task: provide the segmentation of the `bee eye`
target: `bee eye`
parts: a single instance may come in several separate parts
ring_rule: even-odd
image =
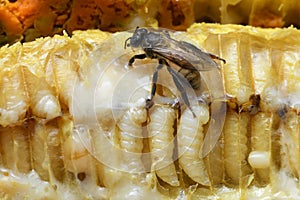
[[[127,49],[125,48],[130,46],[130,43],[131,37],[130,37],[125,40],[124,49]],[[128,42],[129,40],[129,44]]]

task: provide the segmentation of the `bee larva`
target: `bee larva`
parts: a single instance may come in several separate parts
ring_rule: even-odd
[[[131,172],[140,172],[144,171],[144,166],[141,159],[141,155],[143,147],[142,125],[147,119],[147,112],[146,108],[142,105],[131,108],[127,111],[125,113],[117,124],[119,137],[120,149],[124,150],[124,154],[123,159],[124,163],[122,163],[126,169],[124,170],[128,170]]]
[[[172,159],[174,148],[174,139],[173,135],[174,129],[173,127],[175,118],[176,117],[174,109],[168,106],[154,106],[151,112],[150,117],[150,122],[148,125],[149,143],[151,154],[152,161],[152,165],[158,177],[159,177],[164,181],[168,183],[173,186],[179,186],[179,184],[173,158]]]
[[[300,118],[297,114],[297,113],[293,111],[288,111],[290,112],[287,112],[279,130],[280,131],[282,136],[281,139],[281,144],[283,147],[281,151],[281,153],[282,167],[286,169],[292,173],[295,177],[299,178],[300,174]]]
[[[91,158],[89,153],[85,146],[87,144],[82,142],[79,133],[82,134],[86,134],[87,130],[86,131],[84,127],[76,127],[75,129],[71,131],[67,137],[65,138],[64,147],[63,145],[65,159],[66,169],[69,171],[75,173],[73,174],[85,173],[86,175],[89,174],[89,169],[91,166]]]
[[[216,144],[212,150],[207,156],[204,160],[207,165],[207,169],[211,182],[211,184],[212,186],[224,183],[224,174],[225,168],[224,170],[223,153],[223,136],[222,134],[219,140]]]
[[[243,61],[249,58],[245,55],[249,54],[249,44],[247,40],[240,42],[244,36],[240,36],[232,34],[231,36],[226,35],[222,35],[221,38],[222,41],[227,41],[226,43],[224,42],[221,50],[224,57],[228,58],[227,62],[226,67],[223,68],[223,75],[225,80],[225,84],[226,92],[231,95],[237,98],[240,102],[244,102],[248,101],[249,96],[254,93],[253,88],[251,88],[252,84],[252,78],[248,76],[251,72],[250,66],[247,62]],[[242,61],[243,65],[240,64]],[[243,67],[243,70],[240,69]],[[241,53],[241,49],[243,50]],[[227,50],[230,49],[230,51]]]
[[[5,126],[15,124],[21,120],[26,116],[27,104],[26,106],[27,100],[23,78],[22,76],[22,72],[20,67],[16,67],[17,62],[18,61],[14,58],[19,57],[19,53],[20,43],[19,45],[15,45],[11,48],[1,48],[1,52],[3,56],[0,56],[0,64],[1,62],[0,71],[0,86],[1,84],[0,91],[1,95],[0,100],[0,125]]]
[[[2,154],[0,157],[1,162],[0,163],[6,168],[23,173],[27,173],[31,170],[30,155],[29,132],[25,127],[21,126],[22,127],[10,127],[0,128],[0,152],[1,150]]]
[[[251,151],[248,158],[249,163],[253,169],[255,173],[255,178],[257,182],[261,184],[265,184],[269,182],[270,175],[271,155],[271,147],[270,145],[272,129],[273,122],[273,118],[272,114],[264,113],[260,112],[255,115],[251,120]]]
[[[61,142],[60,137],[61,133],[59,127],[56,122],[56,119],[46,124],[40,123],[34,123],[34,130],[31,137],[32,142],[33,166],[36,171],[40,176],[43,180],[47,180],[52,183],[58,180],[60,181],[64,180],[65,176],[64,166],[62,152]]]
[[[228,178],[228,182],[235,185],[240,185],[240,183],[242,187],[246,187],[241,184],[246,183],[244,179],[251,173],[250,167],[247,161],[248,149],[247,145],[248,123],[250,118],[248,114],[246,113],[237,114],[237,113],[230,111],[227,114],[223,131],[224,137],[224,158],[226,174]]]
[[[63,150],[64,150],[65,163],[67,171],[72,173],[76,177],[74,177],[76,181],[76,185],[82,194],[88,195],[91,191],[96,190],[98,192],[102,189],[98,185],[99,180],[98,179],[97,168],[96,164],[95,159],[89,150],[93,149],[92,148],[92,142],[90,134],[90,129],[85,126],[77,126],[72,128],[65,139]]]
[[[201,105],[197,106],[193,106],[192,108],[196,115],[195,118],[190,110],[185,110],[181,116],[177,133],[178,147],[179,163],[187,175],[193,180],[203,185],[210,185],[210,182],[207,170],[204,161],[200,157],[200,149],[203,143],[203,139],[204,135],[203,130],[203,125],[207,123],[209,119],[209,111],[207,105]]]
[[[39,116],[37,117],[48,119],[52,119],[56,117],[61,115],[61,109],[60,104],[56,96],[55,91],[52,90],[51,87],[44,79],[34,75],[27,67],[25,67],[21,70],[23,70],[24,77],[26,84],[26,88],[25,90],[29,93],[27,94],[30,99],[31,105],[31,111],[34,116]]]
[[[118,153],[118,149],[116,148],[119,144],[117,136],[115,129],[112,130],[108,133],[106,133],[102,130],[96,130],[92,129],[91,131],[90,129],[91,135],[91,139],[93,143],[94,151],[94,155],[98,162],[96,164],[98,176],[100,181],[102,185],[109,188],[116,184],[120,179],[122,176],[122,172],[118,170],[120,167],[120,165],[122,157]],[[105,151],[106,153],[105,154],[101,153]]]

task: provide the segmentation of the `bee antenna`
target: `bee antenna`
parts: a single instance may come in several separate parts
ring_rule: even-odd
[[[127,46],[128,48],[129,44],[127,44],[127,43],[129,39],[130,41],[131,37],[127,38],[125,41],[124,48],[125,50]]]

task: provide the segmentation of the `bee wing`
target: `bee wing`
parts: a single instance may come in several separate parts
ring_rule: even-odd
[[[155,53],[156,54],[174,63],[180,67],[192,70],[205,71],[211,70],[211,69],[215,68],[219,69],[219,65],[212,59],[214,58],[218,58],[217,56],[207,53],[201,50],[195,46],[189,43],[182,41],[177,41],[173,39],[169,38],[166,38],[167,41],[165,45],[152,47],[152,49]]]
[[[205,52],[201,50],[195,46],[189,43],[182,41],[177,41],[172,39],[168,37],[168,43],[167,41],[164,48],[155,48],[153,49],[156,54],[176,64],[180,67],[192,70],[196,70],[199,71],[206,84],[210,94],[212,98],[211,111],[211,118],[209,123],[209,127],[207,131],[201,151],[199,156],[204,157],[213,149],[218,140],[223,128],[226,112],[225,91],[222,78],[219,69],[219,65],[212,59],[216,58],[222,60],[222,59],[214,55]]]
[[[224,124],[226,115],[226,106],[227,108],[226,99],[226,94],[221,75],[219,71],[215,69],[216,70],[205,71],[207,72],[201,72],[201,76],[204,80],[206,84],[210,94],[212,98],[210,118],[209,126],[205,137],[204,140],[203,146],[201,147],[201,151],[199,156],[202,158],[209,154],[212,150],[218,141],[223,129]]]

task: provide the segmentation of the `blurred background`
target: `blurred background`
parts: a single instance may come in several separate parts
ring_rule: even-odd
[[[0,46],[7,44],[11,44],[17,41],[31,41],[39,37],[52,36],[55,34],[62,34],[65,30],[70,36],[74,30],[98,29],[111,32],[121,31],[131,29],[137,26],[143,26],[162,27],[175,30],[185,30],[192,24],[196,22],[216,23],[227,24],[239,24],[270,28],[291,26],[300,27],[300,1],[296,0],[83,0],[0,0]]]

